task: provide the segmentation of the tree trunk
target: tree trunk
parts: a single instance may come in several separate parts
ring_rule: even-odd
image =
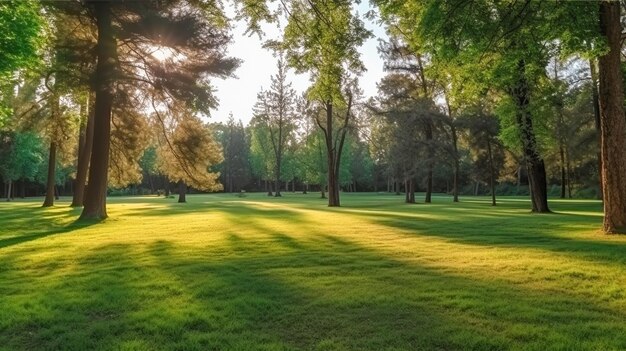
[[[487,145],[489,161],[490,173],[490,187],[492,202],[492,206],[496,206],[495,182],[495,173],[493,159],[491,143],[489,139],[487,139]]]
[[[87,108],[88,109],[86,126],[81,134],[82,143],[79,146],[79,156],[78,154],[76,177],[74,184],[73,198],[70,206],[75,207],[82,206],[83,204],[85,189],[89,168],[89,164],[93,145],[94,129],[94,110],[90,105],[90,99],[88,99]]]
[[[337,155],[334,148],[333,141],[333,104],[330,102],[326,102],[326,129],[325,138],[327,149],[328,179],[328,206],[333,207],[340,206],[338,183],[336,168],[338,168],[336,157]]]
[[[599,58],[599,96],[601,123],[601,147],[604,211],[604,219],[603,228],[606,233],[626,233],[626,183],[624,179],[626,175],[626,121],[624,113],[624,91],[620,61],[621,37],[620,10],[620,2],[600,1],[600,22],[601,34],[607,38],[609,52]]]
[[[178,190],[179,194],[178,203],[186,203],[186,197],[187,187],[184,181],[180,180],[178,183]]]
[[[165,196],[166,198],[170,196],[171,191],[170,190],[170,183],[168,179],[164,177],[164,179],[165,185],[164,183],[165,191]]]
[[[266,180],[267,189],[268,193],[267,191],[267,196],[273,196],[272,186],[272,182]]]
[[[595,127],[597,132],[598,138],[598,150],[601,150],[601,126],[600,107],[599,103],[598,82],[596,63],[594,59],[589,60],[589,61],[592,84],[592,91],[593,107],[595,119]],[[598,169],[598,176],[599,190],[597,194],[597,198],[601,200],[603,199],[602,166],[602,160],[601,151],[598,151],[597,155]]]
[[[460,164],[458,150],[458,137],[457,133],[456,128],[453,121],[451,128],[453,141],[454,163],[453,186],[453,202],[459,202],[459,188],[458,190],[459,182]]]
[[[7,189],[7,193],[6,191],[7,197],[6,201],[8,202],[11,201],[12,195],[12,183],[13,183],[10,179],[8,182]]]
[[[415,199],[415,179],[412,177],[408,179],[406,187],[407,194],[407,198],[405,202],[414,204],[416,202]]]
[[[433,143],[433,127],[432,122],[429,118],[426,122],[425,134],[427,143],[428,150],[427,173],[427,179],[425,199],[425,203],[431,203],[433,186],[433,177],[434,155],[432,141]]]
[[[42,206],[45,207],[49,207],[54,205],[55,195],[55,185],[56,153],[56,142],[52,141],[50,144],[47,177],[46,194],[44,202]]]
[[[110,144],[111,115],[117,56],[117,45],[112,24],[111,2],[106,1],[94,2],[94,13],[96,18],[98,33],[98,38],[96,47],[97,59],[97,64],[94,77],[95,91],[94,134],[92,151],[89,170],[89,184],[85,192],[84,207],[80,218],[101,220],[107,217],[106,206],[106,201],[108,181],[108,171]]]
[[[560,157],[561,179],[561,191],[560,198],[563,199],[566,197],[566,188],[567,184],[566,175],[565,154],[564,148],[562,144],[561,144],[559,148],[560,153]]]
[[[529,180],[532,205],[532,211],[542,213],[550,212],[547,199],[547,185],[545,165],[544,161],[539,153],[535,134],[533,128],[532,117],[529,109],[530,97],[529,85],[526,76],[526,66],[524,60],[518,61],[518,78],[516,86],[511,91],[517,107],[516,118],[528,171]]]
[[[565,150],[566,170],[566,179],[568,194],[568,198],[572,199],[572,190],[571,171],[569,153],[567,149]]]

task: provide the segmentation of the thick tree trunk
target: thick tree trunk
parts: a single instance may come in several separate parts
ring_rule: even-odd
[[[595,119],[595,125],[598,137],[598,150],[601,150],[601,121],[599,99],[597,70],[595,60],[591,59],[589,61],[592,84],[592,91],[593,107]],[[599,190],[597,194],[597,198],[601,200],[603,199],[602,166],[602,160],[601,151],[598,151],[597,155],[598,169],[598,176]]]
[[[85,193],[84,206],[80,219],[95,219],[100,220],[107,217],[106,206],[106,201],[108,181],[108,171],[110,144],[111,115],[117,56],[117,45],[112,24],[111,2],[107,1],[94,2],[94,11],[96,19],[98,32],[98,39],[96,47],[97,63],[94,79],[95,89],[94,138],[89,170],[89,183]]]
[[[273,196],[272,186],[272,182],[266,180],[267,190],[267,196]]]
[[[89,164],[93,146],[94,128],[94,111],[89,102],[92,99],[88,99],[87,106],[88,111],[87,114],[87,121],[84,130],[81,134],[82,143],[79,146],[79,153],[77,163],[76,178],[74,184],[73,198],[70,206],[74,207],[83,206],[84,195],[89,168]]]
[[[526,76],[526,66],[524,60],[518,61],[518,80],[516,85],[511,92],[517,106],[517,114],[516,118],[528,171],[529,180],[532,205],[532,211],[541,213],[550,212],[547,199],[547,185],[545,165],[544,161],[539,152],[534,132],[531,114],[529,109],[530,97],[530,92],[528,82]]]
[[[49,155],[47,176],[46,195],[42,207],[49,207],[54,205],[55,195],[55,185],[56,153],[57,145],[56,147],[56,142],[52,141],[49,148]]]
[[[626,175],[626,120],[624,112],[624,91],[620,61],[621,37],[620,10],[620,2],[606,1],[600,1],[600,22],[601,34],[607,38],[609,52],[599,58],[599,92],[601,135],[602,174],[603,184],[604,216],[603,230],[607,233],[626,233],[626,183],[624,179]]]
[[[184,181],[180,180],[178,183],[178,190],[179,194],[178,203],[186,203],[186,197],[187,187]]]
[[[490,189],[492,201],[492,206],[496,206],[495,182],[495,169],[493,159],[491,143],[489,139],[487,139],[487,145],[489,161],[490,173]]]

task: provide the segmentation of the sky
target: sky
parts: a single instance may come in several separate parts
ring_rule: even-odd
[[[256,101],[256,95],[260,90],[269,88],[271,75],[276,73],[276,60],[269,50],[262,48],[263,41],[270,39],[280,39],[280,31],[276,25],[266,25],[262,28],[266,34],[261,40],[257,35],[250,36],[244,34],[246,27],[244,22],[237,22],[232,31],[233,39],[228,50],[228,55],[243,60],[240,66],[235,72],[236,78],[211,80],[216,91],[215,94],[219,101],[219,107],[211,112],[210,122],[225,122],[231,113],[235,119],[247,124],[252,116],[252,108]],[[364,19],[366,28],[373,32],[373,37],[367,40],[359,50],[361,54],[361,58],[367,70],[358,80],[366,98],[375,95],[377,91],[376,85],[383,76],[383,61],[380,57],[377,50],[379,38],[386,38],[384,28],[375,22]],[[310,84],[308,74],[296,75],[293,71],[289,71],[289,79],[297,92],[304,92]],[[368,2],[362,2],[357,9],[361,17],[370,9]]]

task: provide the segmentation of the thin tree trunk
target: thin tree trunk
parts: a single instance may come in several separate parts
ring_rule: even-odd
[[[55,179],[56,157],[56,142],[52,141],[49,148],[49,155],[47,176],[46,195],[42,207],[49,207],[54,205],[55,195]]]
[[[592,84],[592,91],[593,107],[595,119],[595,127],[597,132],[598,138],[598,151],[597,155],[598,169],[598,176],[599,190],[597,194],[597,198],[601,200],[603,199],[602,167],[601,144],[602,146],[601,137],[601,122],[600,109],[598,87],[598,81],[596,63],[594,59],[590,59],[589,61]]]
[[[178,203],[186,203],[186,197],[187,187],[184,181],[180,180],[179,179],[178,186],[178,190],[179,194]]]
[[[84,207],[80,219],[102,219],[107,218],[106,201],[108,182],[108,171],[110,144],[111,115],[117,56],[117,45],[112,24],[111,2],[105,1],[94,2],[94,11],[98,32],[98,39],[96,47],[97,59],[97,64],[94,78],[96,95],[95,99],[94,130],[93,147],[90,161],[89,174],[89,184],[85,192]]]
[[[601,34],[607,38],[609,52],[599,58],[599,97],[601,121],[601,144],[604,214],[603,230],[607,233],[626,233],[626,183],[624,179],[626,175],[626,120],[624,116],[624,91],[620,59],[621,41],[620,2],[606,1],[600,1],[600,22]]]
[[[79,154],[77,164],[77,169],[76,178],[74,184],[73,198],[70,206],[75,207],[82,206],[83,204],[88,171],[89,171],[89,164],[93,145],[94,129],[94,111],[89,102],[92,99],[88,99],[87,104],[88,108],[86,126],[82,135],[83,143],[79,147]]]
[[[328,176],[328,206],[331,207],[340,206],[337,175],[335,171],[337,163],[336,160],[336,153],[333,144],[333,104],[330,102],[326,102],[326,131],[325,135],[327,150]]]
[[[559,148],[560,154],[561,181],[561,193],[560,198],[563,199],[566,197],[566,188],[567,184],[566,175],[565,154],[564,148],[562,144],[562,142]]]
[[[547,199],[547,185],[545,165],[544,161],[539,153],[535,134],[533,128],[531,113],[529,109],[530,99],[530,94],[529,85],[526,76],[526,65],[523,59],[518,62],[518,80],[516,85],[512,90],[513,97],[517,106],[517,114],[516,118],[528,171],[529,180],[532,205],[532,211],[541,213],[550,212]]]
[[[425,133],[427,144],[428,150],[427,173],[427,179],[425,199],[425,203],[431,203],[432,198],[433,184],[433,179],[434,155],[432,141],[433,143],[433,127],[432,122],[429,118],[426,122],[426,126]]]
[[[415,181],[414,177],[411,177],[409,180],[408,184],[409,196],[408,202],[413,204],[416,202],[415,197]]]
[[[491,143],[489,139],[487,139],[487,144],[489,161],[490,173],[490,187],[492,202],[492,206],[496,206],[495,182],[495,174],[493,158],[492,151]]]
[[[12,183],[14,183],[10,180],[8,181],[7,190],[7,198],[6,200],[7,202],[11,201],[12,195]]]
[[[566,148],[565,152],[566,168],[566,179],[568,194],[568,198],[572,199],[572,189],[571,172],[569,154],[568,150]]]
[[[170,188],[170,183],[169,181],[165,176],[164,179],[165,185],[164,183],[165,191],[165,196],[166,198],[170,196],[171,193]]]

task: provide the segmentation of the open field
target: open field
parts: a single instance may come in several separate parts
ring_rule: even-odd
[[[11,350],[155,350],[455,350],[626,349],[626,237],[600,235],[601,203],[589,200],[551,200],[555,214],[531,215],[526,198],[500,198],[498,208],[489,207],[489,199],[465,197],[456,205],[447,197],[435,197],[433,204],[404,205],[400,195],[342,194],[342,208],[328,208],[318,194],[300,195],[288,194],[279,199],[249,193],[244,199],[229,195],[190,195],[187,204],[178,204],[175,199],[144,197],[110,199],[108,221],[90,225],[73,224],[80,210],[69,208],[65,198],[55,208],[42,209],[37,201],[0,202],[0,350]]]

